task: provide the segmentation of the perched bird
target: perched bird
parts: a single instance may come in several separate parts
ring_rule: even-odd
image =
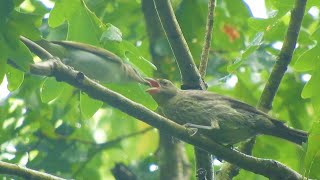
[[[164,79],[153,80],[148,78],[148,80],[152,87],[147,90],[158,104],[161,111],[166,117],[182,125],[193,128],[197,128],[198,132],[202,133],[219,143],[227,145],[232,145],[248,139],[259,134],[264,134],[278,137],[301,145],[302,143],[307,141],[308,135],[306,132],[289,128],[282,122],[273,118],[251,106],[240,101],[225,96],[210,92],[198,90],[181,90],[175,87],[173,83]]]
[[[31,41],[31,40],[21,36],[20,39],[30,50],[32,52],[38,56],[43,60],[50,58],[51,54],[53,56],[59,57],[61,61],[65,64],[74,68],[74,69],[83,73],[89,77],[100,82],[105,83],[136,81],[145,84],[149,84],[136,69],[132,65],[127,62],[125,62],[119,57],[111,52],[104,49],[87,44],[77,42],[69,41],[48,41],[43,39],[38,41]]]

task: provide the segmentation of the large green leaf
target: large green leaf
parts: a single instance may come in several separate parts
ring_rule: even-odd
[[[24,71],[28,71],[29,65],[32,61],[32,57],[27,47],[19,40],[19,36],[28,34],[29,37],[35,37],[39,36],[39,32],[35,26],[39,26],[40,18],[39,16],[30,15],[24,14],[14,11],[10,15],[6,20],[6,22],[0,30],[0,45],[7,53],[8,58],[10,58],[20,69]]]
[[[242,65],[243,62],[249,58],[247,57],[257,50],[262,43],[263,37],[264,37],[264,33],[263,32],[259,32],[259,34],[258,32],[252,41],[251,41],[249,46],[248,46],[244,52],[242,52],[241,57],[242,58],[238,58],[234,63],[227,67],[229,72],[233,72]]]
[[[61,82],[57,82],[54,78],[46,78],[46,79],[43,83],[40,90],[41,94],[40,93],[42,102],[47,103],[55,99],[56,98],[63,92],[65,83]]]
[[[314,73],[313,73],[311,78],[307,83],[304,88],[301,95],[304,98],[309,98],[315,96],[313,95],[318,95],[318,90],[320,87],[319,83],[318,83],[320,79],[320,71],[314,71]]]
[[[319,53],[320,51],[320,47],[318,44],[317,46],[305,52],[299,57],[297,61],[294,65],[295,70],[304,72],[305,71],[309,71],[314,70],[315,66],[320,59]]]
[[[84,93],[80,93],[80,106],[81,112],[85,119],[88,119],[92,117],[99,109],[103,104],[103,102],[90,98],[88,95]]]
[[[306,155],[304,161],[304,171],[303,173],[307,178],[318,179],[320,178],[318,171],[320,167],[320,145],[319,141],[320,137],[320,125],[319,121],[315,122],[314,122],[308,138],[308,143]]]
[[[7,73],[6,76],[7,74],[8,83],[8,87],[7,87],[9,91],[13,91],[19,88],[22,83],[24,79],[24,73],[19,70],[16,69],[10,66],[9,65],[7,69]]]
[[[90,11],[82,0],[60,0],[62,1],[57,1],[53,9],[50,14],[49,21],[49,26],[56,27],[62,25],[66,20],[68,23],[68,40],[72,40],[87,43],[94,45],[100,45],[99,41],[103,31],[107,28],[95,15],[95,14]]]
[[[125,84],[120,84],[122,85],[114,84],[106,84],[106,86],[112,90],[120,93],[121,94],[134,101],[142,104],[147,107],[151,109],[155,109],[157,106],[156,102],[154,101],[150,95],[146,92],[145,93],[146,86],[135,83],[129,83]]]

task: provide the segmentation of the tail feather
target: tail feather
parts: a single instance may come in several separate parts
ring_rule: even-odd
[[[53,57],[49,52],[42,47],[36,43],[34,42],[29,39],[22,36],[20,36],[20,40],[30,49],[30,51],[37,55],[39,58],[44,59],[48,59]]]
[[[272,119],[273,124],[275,125],[269,133],[265,133],[267,134],[285,139],[294,143],[301,145],[306,142],[307,142],[308,138],[308,133],[304,131],[295,129],[288,127],[283,123],[281,121],[275,120]]]

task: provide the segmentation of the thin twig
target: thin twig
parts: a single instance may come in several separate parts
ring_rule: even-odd
[[[208,13],[206,26],[206,30],[204,44],[202,49],[201,58],[199,69],[199,73],[200,73],[202,79],[204,79],[205,78],[208,61],[208,57],[212,39],[212,35],[213,29],[214,18],[215,0],[208,0]],[[197,179],[204,179],[211,180],[214,178],[213,176],[212,159],[211,157],[212,155],[201,149],[195,147],[196,170],[197,174]],[[202,173],[201,172],[202,170],[206,172]]]
[[[212,39],[213,28],[214,20],[214,14],[215,4],[215,0],[208,0],[208,13],[206,26],[206,30],[204,44],[202,49],[201,58],[199,69],[200,74],[203,80],[205,78],[208,61],[208,57]]]

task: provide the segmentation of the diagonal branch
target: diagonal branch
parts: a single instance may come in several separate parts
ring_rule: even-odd
[[[198,133],[190,137],[190,130],[168,119],[129,99],[118,93],[114,92],[86,77],[83,73],[76,71],[65,65],[58,59],[53,59],[48,67],[41,66],[37,68],[37,64],[32,65],[30,69],[31,73],[40,71],[33,71],[39,68],[47,68],[47,72],[51,70],[50,75],[55,77],[59,81],[64,81],[71,85],[80,89],[92,98],[103,101],[127,114],[132,116],[164,132],[166,132],[184,141],[216,155],[218,157],[236,165],[242,168],[265,176],[274,179],[290,179],[294,180],[302,178],[302,176],[293,170],[276,161],[252,157],[231,149],[225,147]]]
[[[159,18],[166,35],[175,57],[179,68],[181,73],[182,84],[190,89],[205,89],[205,86],[201,79],[200,75],[196,66],[194,62],[193,58],[186,41],[183,35],[179,25],[176,19],[173,9],[171,5],[170,0],[154,0],[154,1]]]
[[[301,25],[305,10],[305,5],[306,7],[307,0],[295,0],[294,8],[291,12],[291,16],[287,32],[284,40],[283,45],[278,56],[278,59],[271,73],[267,83],[263,91],[258,104],[258,108],[267,112],[272,108],[272,103],[279,86],[288,66],[291,61],[298,37]]]
[[[200,74],[194,62],[193,58],[186,41],[183,35],[174,13],[173,9],[171,5],[170,0],[153,0],[161,23],[172,50],[177,62],[181,75],[182,84],[181,87],[183,89],[200,89],[205,90],[206,86],[202,79]],[[201,173],[197,175],[199,180],[203,175],[208,177],[208,180],[212,180],[212,170],[211,155],[204,151],[196,147],[195,148],[195,152],[196,164],[197,172],[202,172],[197,170],[203,170],[207,173]]]
[[[5,174],[12,175],[24,178],[24,179],[41,180],[64,180],[64,179],[59,177],[48,174],[41,172],[37,171],[24,167],[14,164],[8,163],[1,161],[0,162],[0,174]]]
[[[267,112],[271,109],[273,100],[283,77],[292,58],[293,53],[296,45],[297,40],[305,10],[307,0],[296,0],[294,6],[293,10],[291,12],[291,16],[288,29],[284,41],[283,45],[280,52],[278,56],[278,60],[273,68],[267,83],[263,91],[257,106],[261,111]],[[220,172],[222,177],[224,174],[230,178],[237,175],[240,169],[236,165],[227,164],[222,167]],[[255,138],[246,143],[243,143],[239,148],[243,152],[247,154],[251,154],[255,142]]]

